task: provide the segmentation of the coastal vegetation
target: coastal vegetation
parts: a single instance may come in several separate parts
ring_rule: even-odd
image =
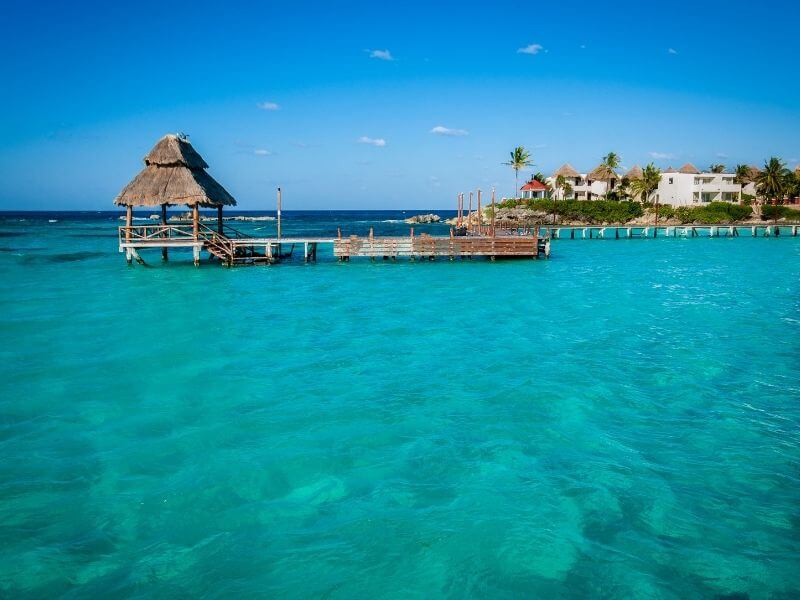
[[[785,197],[792,192],[797,185],[796,182],[797,175],[792,173],[786,166],[783,160],[776,157],[771,157],[765,164],[763,168],[755,177],[756,187],[758,194],[767,201],[778,204],[782,202]]]
[[[642,176],[629,182],[628,188],[633,198],[645,202],[649,199],[650,195],[656,190],[659,184],[661,176],[661,171],[651,161],[642,171]],[[658,211],[658,205],[656,202],[656,216]]]
[[[800,221],[800,207],[794,208],[784,205],[764,205],[761,210],[761,218],[764,220],[772,220],[785,219],[789,221]]]
[[[553,223],[557,217],[565,223],[608,224],[626,224],[631,223],[642,224],[649,220],[655,209],[654,203],[629,201],[595,200],[509,199],[498,204],[496,217],[499,221],[529,219],[536,222],[544,222],[548,215],[552,215]],[[757,219],[759,215],[754,215],[750,206],[726,202],[712,202],[698,206],[679,206],[661,205],[659,210],[661,219],[674,224],[706,224],[743,222]],[[782,205],[768,205],[763,207],[760,217],[765,220],[785,219],[791,221],[800,221],[800,209],[795,209]]]
[[[577,221],[591,223],[624,223],[642,216],[644,212],[642,204],[634,202],[624,201],[599,200],[593,201],[567,200],[557,201],[550,199],[513,200],[509,199],[499,204],[497,209],[526,209],[535,214],[549,214],[556,215],[569,222]]]
[[[752,212],[750,207],[726,202],[712,202],[706,205],[698,206],[681,206],[675,207],[668,205],[662,206],[661,211],[662,217],[669,220],[676,220],[683,224],[693,223],[702,224],[727,223],[738,222],[751,218]]]

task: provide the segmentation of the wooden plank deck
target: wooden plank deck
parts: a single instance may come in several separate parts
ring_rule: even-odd
[[[550,257],[550,238],[534,235],[512,235],[432,236],[425,234],[393,237],[357,236],[331,238],[327,237],[256,238],[237,233],[237,237],[231,237],[216,230],[201,225],[196,231],[185,225],[160,225],[125,226],[119,228],[119,250],[127,253],[127,260],[142,261],[136,250],[150,248],[192,248],[196,264],[201,250],[205,250],[229,265],[264,262],[278,262],[287,249],[301,247],[304,260],[316,260],[318,245],[331,245],[334,257],[348,261],[351,257],[428,258],[445,257],[449,259],[479,257]]]

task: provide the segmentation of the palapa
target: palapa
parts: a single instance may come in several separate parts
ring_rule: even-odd
[[[696,167],[690,163],[685,163],[679,170],[680,173],[687,174],[699,174],[702,172]]]
[[[638,165],[634,165],[623,177],[623,179],[632,180],[640,180],[644,177],[643,169]]]
[[[612,181],[619,180],[618,174],[605,164],[601,163],[587,175],[587,179],[601,181]]]
[[[148,206],[179,205],[211,207],[236,206],[236,200],[215,180],[204,170],[209,167],[186,138],[170,133],[161,139],[144,159],[145,167],[120,193],[114,201],[114,205],[129,206]]]
[[[566,178],[576,178],[581,176],[569,163],[563,165],[557,170],[555,172],[553,176],[555,177],[562,176]]]

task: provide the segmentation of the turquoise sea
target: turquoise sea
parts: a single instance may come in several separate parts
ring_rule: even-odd
[[[550,261],[332,262],[225,269],[209,262],[196,269],[187,253],[162,266],[156,251],[143,256],[151,265],[128,267],[116,246],[117,213],[4,214],[0,215],[0,596],[11,598],[213,597],[340,598],[797,598],[800,594],[800,238],[758,239],[556,240]],[[334,233],[407,231],[400,212],[287,213],[285,233]],[[275,225],[261,222],[242,227],[266,235]]]

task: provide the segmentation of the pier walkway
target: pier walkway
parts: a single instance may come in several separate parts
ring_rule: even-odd
[[[800,232],[800,225],[794,224],[766,224],[752,225],[717,224],[713,225],[685,225],[655,226],[651,225],[629,226],[620,225],[602,226],[543,226],[539,229],[556,239],[618,239],[672,237],[762,237],[769,237],[786,236],[797,237]]]
[[[514,235],[506,234],[497,236],[481,235],[455,236],[452,231],[450,236],[414,235],[413,227],[409,236],[391,237],[370,235],[363,237],[356,236],[327,238],[323,237],[277,237],[261,238],[249,236],[226,225],[217,226],[216,230],[201,223],[119,226],[119,251],[125,253],[127,261],[144,262],[138,251],[143,249],[162,248],[162,256],[166,261],[169,248],[192,248],[195,264],[199,264],[201,251],[205,250],[229,266],[241,264],[275,263],[292,256],[295,250],[302,248],[303,261],[316,261],[318,246],[331,245],[333,256],[342,261],[348,261],[353,257],[393,259],[404,257],[412,259],[463,258],[486,257],[491,259],[502,257],[540,258],[550,256],[550,241],[549,236],[536,233]]]

